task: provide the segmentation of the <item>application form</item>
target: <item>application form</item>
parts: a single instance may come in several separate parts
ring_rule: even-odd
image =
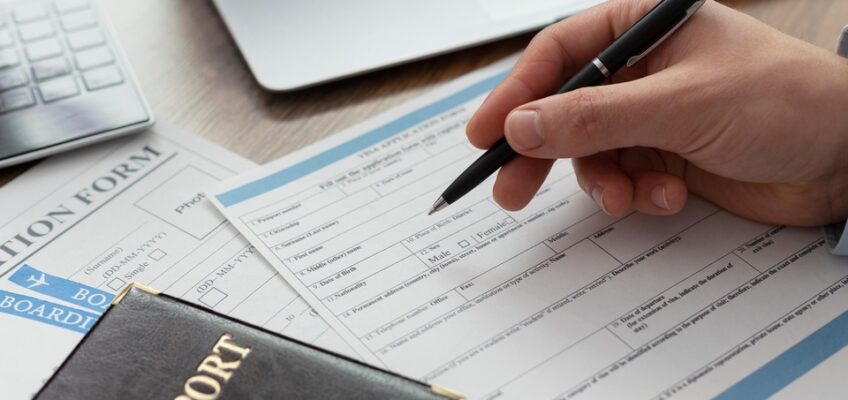
[[[828,332],[848,332],[839,316],[848,308],[848,261],[829,256],[819,230],[765,226],[732,215],[694,196],[684,211],[672,217],[650,217],[634,213],[618,219],[605,215],[579,190],[569,163],[560,161],[526,210],[506,213],[491,200],[491,180],[442,212],[429,217],[426,212],[445,187],[481,153],[468,144],[464,134],[466,122],[490,90],[505,76],[505,63],[466,76],[418,100],[254,171],[225,182],[212,199],[228,218],[363,359],[410,376],[457,389],[472,398],[546,399],[551,398],[700,398],[717,395],[759,397],[779,391],[821,362],[817,358],[842,345],[825,346],[827,351],[802,351],[805,342],[815,349]]]
[[[34,394],[100,316],[121,286],[136,281],[265,328],[342,352],[351,352],[345,344],[206,199],[206,189],[220,180],[252,166],[254,164],[198,138],[176,132],[174,128],[159,124],[156,131],[102,144],[42,162],[0,190],[0,328],[0,340],[6,344],[0,375],[3,399],[27,398]],[[151,326],[151,330],[168,328]]]

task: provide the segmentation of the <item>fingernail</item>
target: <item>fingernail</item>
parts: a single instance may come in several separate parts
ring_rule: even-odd
[[[541,120],[538,111],[530,110],[521,110],[510,113],[507,122],[507,129],[510,135],[511,144],[526,150],[531,150],[542,146],[544,142],[544,134],[541,127]]]
[[[591,191],[591,195],[594,201],[600,206],[604,213],[609,214],[606,207],[604,203],[604,192],[602,188],[598,186],[594,186]]]
[[[493,90],[488,93],[488,94],[484,99],[480,106],[481,109],[489,100],[494,92],[494,90]]]
[[[656,206],[665,210],[669,210],[671,209],[668,201],[666,188],[665,185],[661,185],[652,189],[650,196],[652,201]]]

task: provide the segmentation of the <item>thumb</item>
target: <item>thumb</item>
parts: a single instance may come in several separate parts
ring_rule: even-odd
[[[587,88],[545,98],[523,105],[510,112],[505,121],[505,135],[510,145],[519,153],[529,157],[550,159],[583,157],[609,150],[637,146],[650,147],[675,152],[685,143],[683,136],[692,129],[686,129],[687,119],[694,116],[685,110],[685,103],[681,102],[681,86],[672,84],[661,77],[665,72],[627,82]]]

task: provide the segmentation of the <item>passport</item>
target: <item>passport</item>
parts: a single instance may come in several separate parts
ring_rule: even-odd
[[[137,284],[130,284],[117,295],[113,303],[35,397],[42,400],[63,399],[164,399],[187,400],[249,399],[398,399],[429,400],[462,399],[462,395],[449,389],[404,377],[231,318]]]

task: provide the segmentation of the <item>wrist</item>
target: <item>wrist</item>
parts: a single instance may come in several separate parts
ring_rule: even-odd
[[[836,159],[835,166],[828,187],[828,204],[831,216],[831,222],[844,222],[848,217],[848,112],[842,111],[835,112],[832,125],[833,129],[833,134],[837,139],[837,153],[841,154]],[[834,60],[832,80],[834,88],[833,95],[833,103],[842,108],[848,103],[848,59],[840,57]]]
[[[823,95],[827,98],[830,105],[828,114],[824,127],[829,128],[822,132],[811,132],[815,134],[825,135],[833,137],[834,150],[833,165],[826,181],[827,204],[831,223],[844,222],[848,219],[848,114],[844,108],[848,101],[848,59],[830,54],[824,59],[827,60],[822,71],[829,85],[828,89]]]

